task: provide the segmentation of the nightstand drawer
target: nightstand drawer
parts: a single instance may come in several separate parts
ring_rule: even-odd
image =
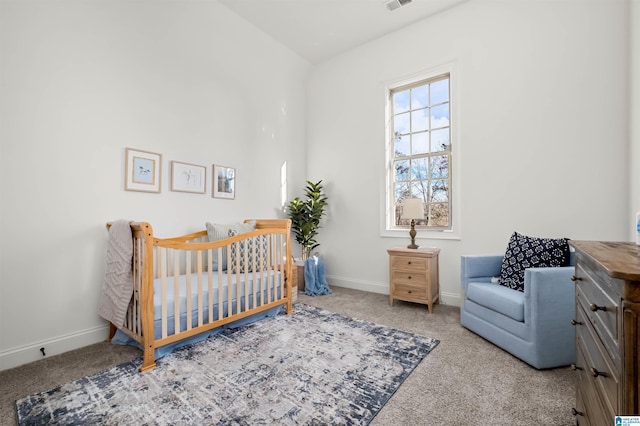
[[[423,258],[412,257],[406,256],[392,256],[391,265],[392,270],[414,271],[423,272],[427,270],[427,260]]]
[[[394,296],[400,299],[427,299],[427,291],[426,287],[422,286],[422,287],[403,284],[395,284]]]
[[[426,288],[427,279],[424,273],[419,273],[419,271],[412,272],[398,271],[393,271],[393,280],[394,284],[401,284],[419,286]]]

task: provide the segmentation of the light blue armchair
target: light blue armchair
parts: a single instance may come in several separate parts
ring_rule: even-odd
[[[464,298],[461,310],[461,325],[536,368],[543,369],[568,365],[575,362],[575,329],[571,322],[575,314],[575,288],[571,277],[574,273],[574,266],[525,269],[524,293],[492,282],[492,277],[500,277],[503,255],[472,255],[461,257],[461,285]],[[569,265],[574,265],[573,252]]]

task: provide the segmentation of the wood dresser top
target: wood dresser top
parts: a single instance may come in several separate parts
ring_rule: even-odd
[[[614,278],[630,281],[640,281],[640,247],[634,243],[626,242],[581,241],[570,240],[569,244],[575,248],[577,252],[582,252],[591,257],[607,271],[608,275]]]

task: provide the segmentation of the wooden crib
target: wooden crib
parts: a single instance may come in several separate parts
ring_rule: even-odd
[[[286,314],[292,313],[292,270],[290,244],[290,220],[285,219],[256,220],[256,230],[232,236],[219,241],[209,242],[206,230],[178,237],[163,239],[155,237],[151,225],[145,222],[130,222],[133,240],[133,293],[123,325],[110,325],[110,340],[118,329],[137,342],[143,349],[143,362],[141,372],[155,368],[155,349],[192,337],[196,335],[262,312],[284,306]]]

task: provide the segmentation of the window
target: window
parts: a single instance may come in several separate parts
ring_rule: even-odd
[[[389,125],[389,157],[387,174],[389,187],[389,196],[387,200],[388,228],[401,228],[409,226],[409,220],[402,218],[402,203],[405,198],[418,198],[423,201],[425,216],[423,220],[416,220],[416,227],[429,230],[439,231],[452,230],[451,185],[451,122],[450,73],[445,73],[430,78],[388,89]]]

